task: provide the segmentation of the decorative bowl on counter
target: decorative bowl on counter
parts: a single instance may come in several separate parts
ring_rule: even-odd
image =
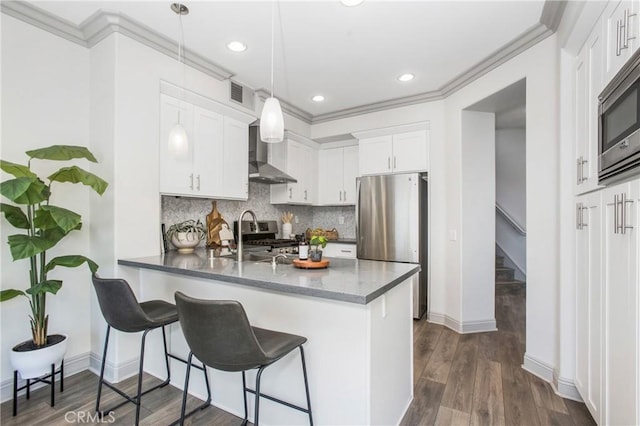
[[[201,239],[197,232],[189,231],[191,232],[178,232],[173,234],[171,238],[171,243],[177,248],[179,253],[193,253],[196,247],[199,243]]]

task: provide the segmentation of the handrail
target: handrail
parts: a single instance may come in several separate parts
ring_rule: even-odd
[[[515,219],[511,216],[510,216],[497,202],[495,206],[497,212],[506,219],[507,222],[521,235],[526,236],[526,229],[525,229],[515,221]]]

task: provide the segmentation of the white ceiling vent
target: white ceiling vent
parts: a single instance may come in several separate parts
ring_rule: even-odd
[[[230,100],[240,104],[246,108],[254,111],[255,103],[255,92],[247,87],[240,84],[231,80],[230,81]]]

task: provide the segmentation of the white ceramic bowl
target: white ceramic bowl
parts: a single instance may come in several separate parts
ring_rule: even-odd
[[[172,244],[177,248],[179,253],[192,253],[197,245],[199,244],[200,240],[198,232],[179,232],[173,234],[171,238]]]

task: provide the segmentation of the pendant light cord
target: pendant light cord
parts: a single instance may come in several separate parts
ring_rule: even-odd
[[[273,97],[274,77],[274,31],[275,9],[275,1],[272,2],[271,19],[271,97]]]
[[[182,14],[179,14],[179,21],[180,41],[178,51],[178,59],[182,64],[182,80],[183,90],[186,83],[186,67],[184,61],[184,31],[182,19]]]

